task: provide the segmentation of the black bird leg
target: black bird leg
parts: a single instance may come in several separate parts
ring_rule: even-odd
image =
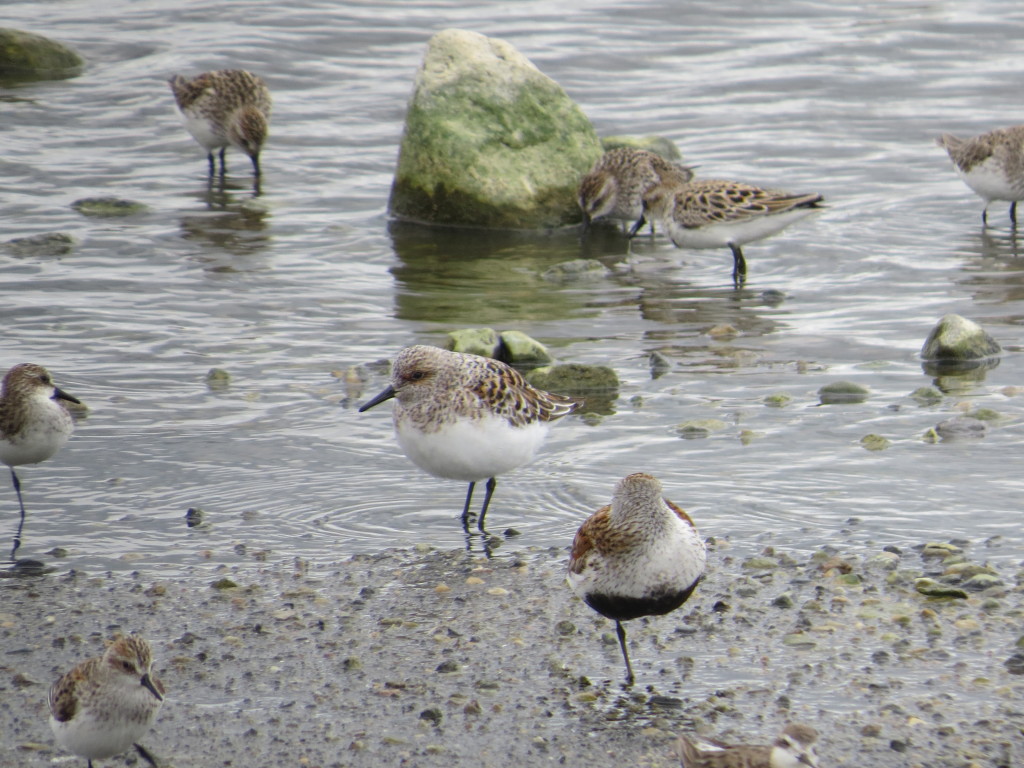
[[[478,524],[478,528],[481,532],[485,532],[484,525],[485,517],[493,494],[496,487],[496,479],[493,477],[488,480],[486,487],[486,493],[485,498],[479,517]]]

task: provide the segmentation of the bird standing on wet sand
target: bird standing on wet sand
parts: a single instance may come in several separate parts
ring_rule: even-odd
[[[817,731],[810,726],[795,723],[787,725],[772,745],[721,745],[720,749],[701,750],[684,736],[680,738],[677,745],[683,768],[818,768],[818,759],[813,745],[818,737]]]
[[[93,760],[115,756],[134,746],[140,755],[155,767],[157,763],[150,753],[137,742],[149,729],[163,701],[165,688],[151,670],[152,656],[150,645],[145,639],[133,634],[120,636],[108,646],[103,655],[81,662],[54,682],[49,691],[50,726],[59,747],[87,759],[89,768],[93,768]]]
[[[703,575],[706,563],[706,548],[689,515],[663,496],[661,483],[651,475],[636,472],[617,482],[611,505],[603,507],[588,518],[574,536],[568,571],[568,580],[571,587],[593,610],[614,621],[626,668],[626,682],[631,685],[635,680],[626,645],[626,634],[621,622],[649,615],[664,615],[681,606],[690,596]]]
[[[736,287],[743,285],[746,274],[746,265],[741,246],[771,236],[793,223],[822,209],[823,197],[817,194],[793,194],[776,190],[769,190],[739,182],[719,180],[696,180],[681,184],[670,182],[653,187],[644,195],[643,204],[645,217],[659,221],[676,247],[700,249],[729,247],[734,257],[733,280]]]
[[[449,351],[430,346],[416,345],[402,350],[393,362],[390,385],[358,409],[361,413],[388,399],[396,398],[393,417],[397,439],[405,454],[420,468],[437,477],[469,482],[462,518],[463,526],[468,530],[469,509],[476,482],[487,479],[486,494],[478,519],[478,528],[483,532],[486,512],[496,486],[496,477],[531,461],[543,443],[551,423],[580,407],[576,399],[538,390],[527,383],[519,372],[500,361],[480,356]]]
[[[250,156],[257,181],[261,174],[259,155],[268,133],[271,108],[271,94],[262,78],[243,70],[217,70],[204,73],[190,79],[177,75],[170,78],[169,83],[188,131],[208,153],[209,173],[211,177],[215,174],[214,150],[220,149],[220,176],[225,175],[225,150],[230,144]]]
[[[987,225],[987,208],[992,201],[1010,201],[1009,217],[1012,223],[1016,226],[1016,203],[1024,199],[1024,124],[1008,128],[999,129],[967,139],[962,139],[949,134],[944,134],[936,140],[937,145],[946,150],[958,173],[967,186],[985,201],[982,217],[983,225]]]
[[[0,461],[9,467],[20,510],[20,519],[11,554],[12,561],[20,545],[25,516],[20,482],[15,470],[16,466],[38,463],[50,458],[66,443],[73,431],[74,421],[60,400],[79,404],[79,400],[56,387],[48,371],[40,365],[24,363],[10,368],[0,384]]]
[[[642,199],[644,193],[661,183],[673,181],[680,183],[690,181],[693,177],[693,169],[673,163],[659,155],[647,150],[621,147],[606,152],[581,181],[578,190],[578,202],[583,214],[583,226],[588,228],[592,221],[606,217],[632,225],[629,233],[632,237],[642,228],[645,222]]]

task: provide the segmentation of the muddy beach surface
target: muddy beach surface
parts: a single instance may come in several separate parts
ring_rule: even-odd
[[[46,720],[46,691],[53,678],[79,660],[101,652],[104,638],[118,631],[140,631],[154,644],[155,668],[169,691],[167,700],[144,744],[167,766],[337,766],[678,765],[672,743],[681,732],[747,742],[769,740],[786,721],[806,721],[820,730],[822,766],[1011,766],[1022,761],[1024,649],[1019,648],[1024,607],[1016,564],[995,540],[876,548],[856,542],[850,528],[836,533],[836,549],[797,556],[776,545],[753,557],[733,555],[728,540],[712,541],[709,573],[689,603],[670,616],[627,623],[637,685],[626,689],[613,627],[572,595],[564,583],[564,549],[517,549],[511,538],[491,558],[461,550],[441,551],[424,546],[359,556],[332,564],[259,561],[195,570],[190,576],[155,580],[144,573],[86,573],[65,569],[40,577],[0,579],[0,766],[85,765],[54,748]],[[97,762],[97,766],[142,764],[134,754]],[[918,588],[961,595],[928,598]]]

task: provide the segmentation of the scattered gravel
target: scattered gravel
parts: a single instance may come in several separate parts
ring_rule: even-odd
[[[1024,601],[1015,566],[973,566],[971,553],[985,544],[939,542],[867,551],[861,544],[801,557],[773,548],[741,560],[722,539],[713,544],[710,572],[689,603],[672,615],[626,624],[638,685],[626,689],[612,625],[572,596],[564,581],[564,550],[504,551],[495,557],[420,547],[352,558],[336,564],[257,563],[195,571],[180,578],[153,580],[142,573],[88,574],[70,571],[0,581],[0,766],[49,766],[56,755],[47,724],[46,695],[49,683],[76,661],[101,652],[103,639],[118,631],[139,631],[153,643],[158,673],[168,690],[167,701],[144,744],[168,766],[539,766],[675,766],[672,742],[682,732],[733,740],[769,740],[787,720],[806,721],[821,730],[821,765],[854,768],[1004,766],[1021,765],[1024,685],[1021,636]],[[915,585],[927,578],[966,597],[928,598]],[[97,763],[97,767],[142,763],[132,754]]]

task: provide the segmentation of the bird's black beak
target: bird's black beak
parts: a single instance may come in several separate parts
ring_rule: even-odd
[[[390,385],[376,396],[358,408],[358,412],[361,413],[381,403],[396,396],[396,390]]]
[[[153,682],[149,674],[147,673],[142,676],[141,680],[141,684],[149,690],[159,701],[163,701],[164,697]]]
[[[57,388],[54,389],[53,399],[61,399],[77,404],[81,404],[81,401],[75,397]]]

